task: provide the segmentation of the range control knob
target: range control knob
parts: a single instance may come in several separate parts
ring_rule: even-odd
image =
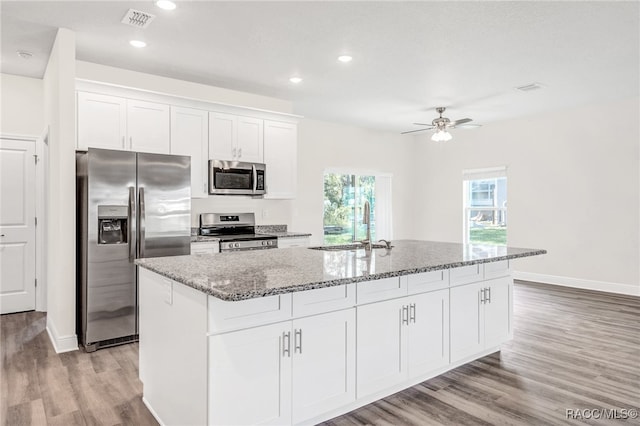
[[[261,244],[263,246],[267,245],[268,243],[268,241],[262,241]]]
[[[234,244],[235,248],[241,247],[240,246],[240,244],[238,243],[236,243]]]

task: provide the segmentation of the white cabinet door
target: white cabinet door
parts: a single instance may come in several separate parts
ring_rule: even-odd
[[[127,115],[126,110],[126,99],[112,96],[83,92],[77,92],[78,125],[77,134],[77,148],[84,151],[90,147],[97,148],[121,150],[127,149],[129,145],[125,144]]]
[[[476,283],[457,287],[450,288],[450,358],[452,363],[473,355],[481,351],[484,347],[483,337],[484,329],[483,325],[484,321],[481,300],[481,289],[484,283]]]
[[[151,153],[170,154],[170,110],[168,105],[135,100],[127,100],[127,129],[129,148],[133,151]]]
[[[264,139],[263,120],[249,117],[245,117],[239,116],[237,122],[238,129],[237,130],[236,159],[245,162],[249,162],[264,163],[263,144]]]
[[[267,183],[267,192],[264,198],[279,199],[292,199],[296,197],[297,181],[297,125],[293,123],[287,123],[271,121],[264,121],[264,161],[267,166],[267,171],[266,175]]]
[[[291,321],[269,325],[209,337],[209,425],[279,425],[291,423],[291,358],[293,345],[286,336],[291,336]]]
[[[293,369],[293,423],[299,423],[349,403],[355,401],[355,308],[310,317],[293,321],[292,353]]]
[[[208,195],[207,185],[208,179],[208,112],[201,110],[171,106],[171,133],[170,150],[171,154],[191,156],[191,198],[206,198]]]
[[[402,327],[404,298],[376,303],[357,307],[357,394],[358,398],[383,390],[403,381],[407,378],[405,346]]]
[[[209,117],[209,159],[223,160],[227,160],[231,161],[236,159],[236,146],[238,125],[237,127],[238,117],[234,115],[210,112]]]
[[[511,311],[512,287],[513,283],[511,277],[504,277],[483,282],[483,287],[489,289],[485,291],[486,297],[486,301],[483,305],[484,309],[484,344],[485,348],[489,348],[497,346],[511,338],[512,334],[510,313]]]
[[[408,298],[409,310],[409,325],[406,329],[408,334],[407,338],[408,370],[411,377],[420,376],[445,366],[449,363],[449,289],[445,289],[421,294]]]

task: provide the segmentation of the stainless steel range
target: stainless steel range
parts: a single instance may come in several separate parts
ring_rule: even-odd
[[[260,234],[255,234],[255,217],[254,213],[236,213],[232,214],[224,213],[207,213],[199,215],[199,233],[203,236],[208,236],[220,238],[220,252],[236,251],[270,249],[277,248],[277,237],[272,235]]]

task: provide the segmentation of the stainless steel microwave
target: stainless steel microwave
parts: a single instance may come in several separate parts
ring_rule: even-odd
[[[209,160],[209,194],[216,195],[249,195],[256,196],[266,194],[266,183],[265,179],[266,165],[261,163],[255,163],[234,161],[216,160]]]

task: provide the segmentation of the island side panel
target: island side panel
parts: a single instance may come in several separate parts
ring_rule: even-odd
[[[207,423],[207,296],[203,293],[140,267],[139,272],[139,369],[140,378],[143,383],[143,400],[159,422],[166,425],[181,424],[194,424],[202,425]]]

